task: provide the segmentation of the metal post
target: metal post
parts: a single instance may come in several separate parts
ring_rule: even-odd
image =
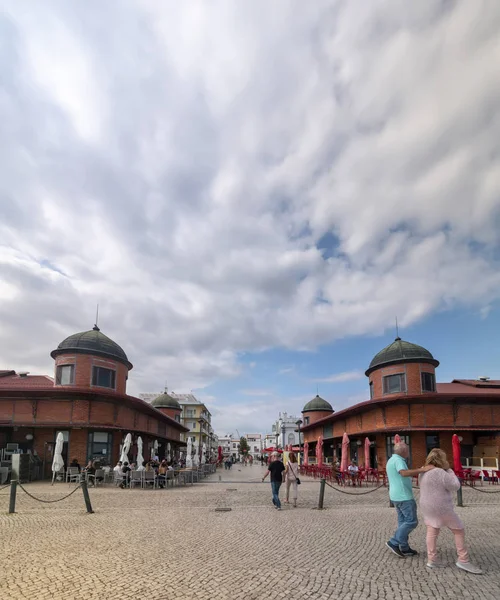
[[[463,507],[463,501],[462,488],[462,484],[459,489],[457,491],[457,506],[462,507]]]
[[[318,509],[323,509],[324,497],[326,481],[323,477],[320,482],[320,492],[318,505]]]
[[[88,491],[87,482],[82,480],[81,485],[83,494],[86,506],[87,512],[91,514],[95,512],[93,511]]]
[[[15,512],[16,498],[16,494],[18,481],[16,480],[11,480],[10,487],[9,513],[10,514],[16,513]]]

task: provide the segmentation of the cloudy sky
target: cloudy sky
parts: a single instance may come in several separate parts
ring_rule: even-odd
[[[500,378],[498,327],[500,323],[500,83],[500,6],[496,0],[346,1],[133,1],[24,3],[0,1],[0,367],[52,373],[51,350],[69,334],[92,328],[99,302],[101,330],[122,345],[134,365],[129,381],[129,393],[161,391],[166,382],[174,392],[192,391],[209,403],[217,431],[267,431],[280,410],[296,413],[318,390],[337,409],[368,397],[363,371],[375,353],[394,339],[394,318],[398,316],[402,337],[428,347],[441,362],[439,380],[486,375]]]

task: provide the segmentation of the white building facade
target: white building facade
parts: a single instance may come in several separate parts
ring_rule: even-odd
[[[263,447],[263,438],[262,434],[250,433],[246,433],[245,437],[248,443],[249,449],[249,455],[255,460],[259,459],[262,453]]]
[[[299,421],[299,417],[280,411],[278,420],[273,424],[272,429],[274,440],[273,445],[276,445],[276,434],[278,434],[278,447],[283,448],[288,445],[295,446],[299,446],[299,435],[297,422]],[[300,437],[302,438],[302,433]]]

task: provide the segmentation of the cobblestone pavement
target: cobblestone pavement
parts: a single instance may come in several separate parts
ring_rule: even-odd
[[[260,483],[264,468],[235,466],[231,471],[220,471],[196,485],[165,490],[120,490],[110,485],[90,490],[95,515],[86,514],[80,489],[68,499],[54,504],[39,504],[19,490],[16,515],[8,515],[8,489],[0,491],[0,599],[56,600],[191,599],[216,600],[289,599],[392,600],[478,598],[482,600],[500,599],[500,495],[464,490],[465,507],[458,510],[465,523],[472,557],[486,572],[480,577],[457,570],[452,538],[448,531],[441,534],[442,557],[450,567],[434,572],[425,568],[425,527],[421,524],[411,538],[412,546],[423,552],[418,558],[397,559],[384,545],[395,526],[395,513],[388,505],[386,488],[357,498],[326,488],[325,511],[313,510],[317,506],[319,482],[305,479],[299,489],[299,506],[295,509],[285,505],[280,513],[272,507],[269,483]],[[69,485],[40,483],[24,486],[32,493],[45,499],[58,498],[72,489]],[[215,512],[222,507],[232,508],[231,512]],[[500,488],[484,485],[484,490]]]

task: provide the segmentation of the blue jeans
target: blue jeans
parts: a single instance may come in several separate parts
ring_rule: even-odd
[[[393,544],[398,546],[402,551],[406,551],[409,547],[408,538],[409,534],[417,527],[418,523],[416,502],[414,499],[401,502],[392,501],[397,511],[398,523],[398,527],[394,535],[390,541]]]
[[[281,505],[279,497],[279,492],[282,481],[271,481],[272,495],[273,504],[278,508],[281,508]]]

